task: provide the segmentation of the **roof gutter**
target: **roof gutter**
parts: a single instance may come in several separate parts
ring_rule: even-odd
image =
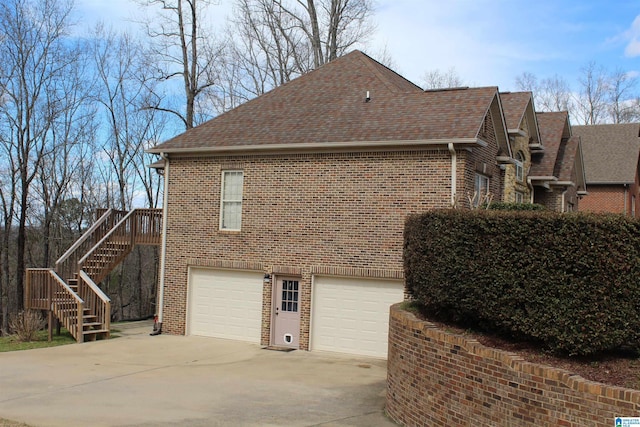
[[[457,138],[449,139],[410,140],[368,141],[338,142],[325,142],[278,144],[261,144],[245,145],[175,148],[167,148],[160,146],[148,149],[147,152],[158,154],[164,153],[179,154],[215,154],[252,153],[278,152],[333,152],[342,150],[390,149],[397,150],[403,148],[411,148],[439,146],[447,146],[451,144],[487,147],[487,142],[477,138]]]

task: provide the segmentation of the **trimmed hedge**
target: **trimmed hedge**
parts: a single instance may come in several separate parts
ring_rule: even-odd
[[[515,338],[538,342],[555,354],[588,355],[622,348],[640,349],[640,223],[618,215],[561,214],[548,211],[538,212],[438,210],[408,218],[405,230],[404,262],[407,287],[413,296],[427,311],[443,320],[461,323]]]
[[[488,205],[487,209],[491,210],[495,210],[522,211],[541,211],[547,209],[544,205],[532,203],[517,203],[499,202],[495,202]]]

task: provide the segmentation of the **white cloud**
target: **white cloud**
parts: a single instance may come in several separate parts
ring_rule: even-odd
[[[625,32],[626,39],[629,40],[627,45],[625,49],[625,56],[629,57],[633,57],[640,56],[640,15],[638,15],[633,22],[630,29]]]

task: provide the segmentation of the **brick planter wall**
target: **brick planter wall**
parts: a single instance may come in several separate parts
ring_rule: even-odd
[[[489,348],[472,339],[445,332],[429,322],[419,320],[411,313],[401,310],[398,304],[391,307],[389,328],[388,379],[386,409],[388,414],[395,422],[410,426],[480,425],[485,426],[523,426],[610,427],[614,425],[614,418],[620,416],[634,417],[640,415],[640,391],[611,386],[589,381],[563,370],[527,362],[515,354]]]

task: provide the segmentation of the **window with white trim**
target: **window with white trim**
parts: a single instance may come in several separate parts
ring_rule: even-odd
[[[515,160],[515,166],[516,178],[518,182],[523,182],[524,180],[524,155],[520,151],[516,153]]]
[[[242,199],[243,193],[243,171],[222,171],[221,197],[220,216],[220,229],[237,231],[241,230]]]
[[[515,203],[524,203],[524,193],[517,191],[515,193]]]
[[[486,197],[489,193],[489,177],[481,174],[476,174],[475,176],[474,189],[474,193],[473,206],[476,207],[485,201],[487,197]]]

